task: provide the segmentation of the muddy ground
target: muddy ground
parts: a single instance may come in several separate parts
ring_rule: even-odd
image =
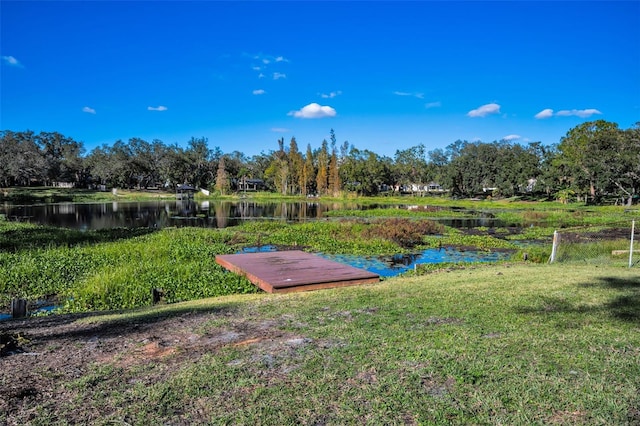
[[[147,383],[159,382],[184,365],[194,363],[205,354],[211,354],[228,345],[251,345],[259,356],[266,358],[286,355],[286,348],[309,344],[308,340],[281,330],[274,321],[258,319],[249,315],[233,313],[233,308],[224,309],[185,312],[113,322],[86,323],[83,319],[92,315],[58,315],[0,322],[0,424],[15,425],[27,424],[38,418],[38,412],[44,410],[55,414],[57,420],[67,423],[91,423],[101,417],[99,412],[67,413],[60,407],[80,396],[76,388],[67,384],[77,381],[99,365],[112,365],[127,369],[154,362],[152,377],[144,377]]]

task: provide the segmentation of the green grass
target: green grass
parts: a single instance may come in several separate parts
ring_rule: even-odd
[[[355,222],[314,222],[289,225],[281,222],[248,222],[239,227],[222,229],[184,228],[155,230],[118,229],[84,232],[29,224],[0,221],[0,266],[0,303],[7,306],[12,297],[22,297],[32,301],[40,299],[55,299],[64,304],[64,309],[70,311],[84,311],[131,308],[151,304],[151,289],[163,289],[167,303],[227,294],[254,292],[256,288],[245,279],[227,272],[215,262],[215,255],[232,253],[243,247],[270,244],[330,253],[377,254],[401,253],[407,251],[395,243],[375,235],[363,237],[366,225]]]
[[[561,240],[556,257],[557,261],[567,265],[578,264],[605,265],[610,265],[622,267],[628,266],[629,262],[629,245],[630,243],[628,239],[620,239],[618,240],[605,240],[577,243],[566,243]],[[625,254],[613,256],[612,252],[616,250],[626,251]]]
[[[161,198],[175,199],[175,193],[171,191],[145,190],[137,190],[117,189],[117,194],[115,195],[110,191],[103,192],[93,190],[74,188],[32,187],[11,187],[13,188],[0,189],[0,200],[17,204],[80,202],[86,203],[91,202],[100,202],[118,200],[140,201],[143,200],[153,200]]]
[[[235,330],[247,344],[226,344],[195,360],[172,364],[171,359],[181,359],[181,350],[167,360],[130,367],[117,362],[96,364],[78,378],[62,377],[59,391],[76,395],[74,402],[60,406],[48,402],[33,408],[33,422],[65,418],[65,413],[84,412],[96,423],[163,424],[205,423],[216,424],[325,424],[332,425],[353,424],[511,424],[638,424],[640,397],[640,284],[636,271],[617,268],[584,266],[502,265],[388,280],[380,284],[289,295],[233,296],[116,315],[89,317],[93,324],[143,323],[167,317],[173,311],[208,311],[197,331],[207,337]],[[258,327],[247,331],[247,324],[270,324],[270,333]],[[219,308],[233,304],[233,316]]]
[[[37,203],[81,202],[104,201],[108,201],[113,199],[111,192],[101,192],[90,190],[71,188],[37,187],[11,187],[13,188],[0,189],[0,201],[16,203],[26,203],[30,204]]]
[[[64,236],[78,232],[46,227],[0,222],[0,235],[12,241],[11,246],[18,246],[14,252],[0,251],[0,302],[6,305],[11,297],[22,297],[34,300],[52,297],[65,303],[65,310],[80,311],[129,308],[151,304],[151,289],[158,288],[163,289],[167,303],[219,295],[254,292],[256,288],[245,279],[229,273],[215,263],[215,254],[233,253],[233,245],[229,243],[231,235],[224,231],[195,228],[167,229],[161,231],[139,235],[132,229],[129,237],[125,239],[123,230],[114,230],[118,238],[111,241],[112,234],[107,233],[105,242],[91,238],[69,245],[56,246],[54,242],[49,246],[32,245],[32,238],[17,239],[23,231]],[[20,232],[12,235],[15,227]]]

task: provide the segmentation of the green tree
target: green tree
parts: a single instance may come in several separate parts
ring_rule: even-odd
[[[434,181],[440,185],[444,184],[446,177],[446,169],[449,164],[449,160],[444,150],[439,148],[428,152],[427,173],[430,181]]]
[[[349,154],[340,168],[340,173],[344,189],[348,191],[356,192],[357,194],[366,196],[378,194],[381,188],[389,185],[391,181],[391,160],[387,157],[381,157],[371,151],[367,150],[362,151],[352,146]]]
[[[304,181],[303,172],[304,164],[302,155],[299,151],[296,139],[292,136],[290,143],[288,155],[289,181],[289,194],[298,194],[303,192]]]
[[[215,184],[215,188],[221,195],[225,195],[229,192],[230,188],[230,183],[225,165],[225,157],[221,156],[218,164]]]
[[[82,154],[85,152],[82,143],[76,141],[57,132],[42,132],[35,138],[36,142],[39,146],[44,157],[46,170],[46,178],[47,184],[52,184],[55,182],[68,182],[79,183],[85,176]]]
[[[47,178],[46,172],[47,166],[44,156],[40,149],[33,131],[19,132],[3,131],[0,141],[0,176],[7,186],[13,185],[28,186],[32,183],[39,183],[44,182]]]
[[[427,168],[427,163],[425,157],[425,146],[421,144],[405,150],[397,150],[395,154],[394,172],[395,182],[398,185],[402,185],[409,186],[413,184],[425,184],[427,180],[426,174]]]
[[[288,156],[284,149],[284,137],[278,140],[279,149],[272,154],[272,158],[268,168],[265,172],[265,177],[272,182],[277,192],[283,195],[286,195],[289,188],[289,183],[290,173]]]
[[[198,187],[207,187],[213,180],[214,163],[212,161],[212,156],[213,152],[208,147],[208,139],[203,137],[199,138],[192,137],[185,152],[186,158],[190,167],[190,172],[188,178],[189,182]]]
[[[315,171],[313,154],[310,143],[308,144],[305,156],[303,170],[301,187],[303,188],[303,195],[311,194],[315,193]]]
[[[640,192],[640,121],[631,128],[620,132],[619,140],[619,154],[614,164],[616,172],[611,178],[612,187],[610,191],[620,197],[627,206],[632,205],[634,199],[638,199]]]
[[[319,195],[327,195],[329,187],[328,184],[328,174],[329,162],[328,145],[327,141],[323,140],[321,147],[317,155],[317,163],[316,186]]]
[[[342,187],[339,172],[338,157],[335,149],[333,148],[329,163],[328,189],[332,196],[337,197],[341,193]]]
[[[559,154],[556,159],[555,166],[562,169],[566,175],[562,178],[569,184],[568,189],[572,189],[581,195],[588,196],[591,202],[598,203],[601,197],[607,193],[608,187],[612,181],[616,181],[620,177],[621,154],[623,150],[621,144],[622,140],[620,131],[617,124],[603,120],[586,122],[569,130],[567,134],[562,138],[558,147]]]
[[[252,156],[246,165],[248,177],[264,180],[266,185],[268,189],[273,190],[275,189],[266,176],[266,172],[272,160],[271,155],[270,155],[263,152],[259,154]]]

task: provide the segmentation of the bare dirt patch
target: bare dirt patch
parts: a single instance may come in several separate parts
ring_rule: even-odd
[[[0,361],[0,423],[25,425],[34,414],[35,407],[44,407],[58,413],[67,421],[74,423],[90,420],[101,413],[83,413],[82,418],[63,411],[64,405],[79,395],[73,384],[86,381],[91,385],[91,373],[98,368],[111,368],[125,380],[131,380],[134,368],[145,368],[144,383],[157,383],[183,366],[193,364],[206,354],[214,354],[222,348],[228,346],[246,347],[251,349],[250,360],[258,361],[267,368],[275,364],[286,366],[280,374],[294,368],[296,351],[306,345],[322,343],[278,329],[278,321],[262,321],[249,315],[236,315],[232,308],[214,311],[191,312],[118,321],[89,323],[83,320],[91,315],[58,315],[47,317],[5,321],[0,324],[0,335],[3,343]]]

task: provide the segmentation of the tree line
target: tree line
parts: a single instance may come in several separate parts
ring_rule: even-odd
[[[367,196],[387,192],[423,192],[440,187],[453,196],[466,197],[484,194],[507,197],[526,194],[565,201],[612,202],[630,204],[637,200],[640,193],[640,122],[628,129],[620,129],[616,123],[599,120],[584,123],[569,130],[559,143],[548,146],[536,141],[524,145],[504,140],[487,143],[457,140],[446,147],[428,151],[422,144],[395,152],[393,157],[383,156],[369,150],[357,148],[346,142],[339,145],[334,131],[314,149],[309,143],[302,153],[294,136],[288,143],[281,137],[277,149],[249,157],[238,151],[224,153],[217,147],[210,149],[207,138],[191,138],[185,147],[156,140],[150,142],[137,138],[96,147],[87,154],[82,143],[56,132],[0,131],[0,187],[68,184],[80,187],[104,186],[125,188],[174,187],[185,183],[202,188],[214,189],[222,194],[239,190],[247,179],[259,180],[266,190],[286,195],[338,196],[346,192]]]

